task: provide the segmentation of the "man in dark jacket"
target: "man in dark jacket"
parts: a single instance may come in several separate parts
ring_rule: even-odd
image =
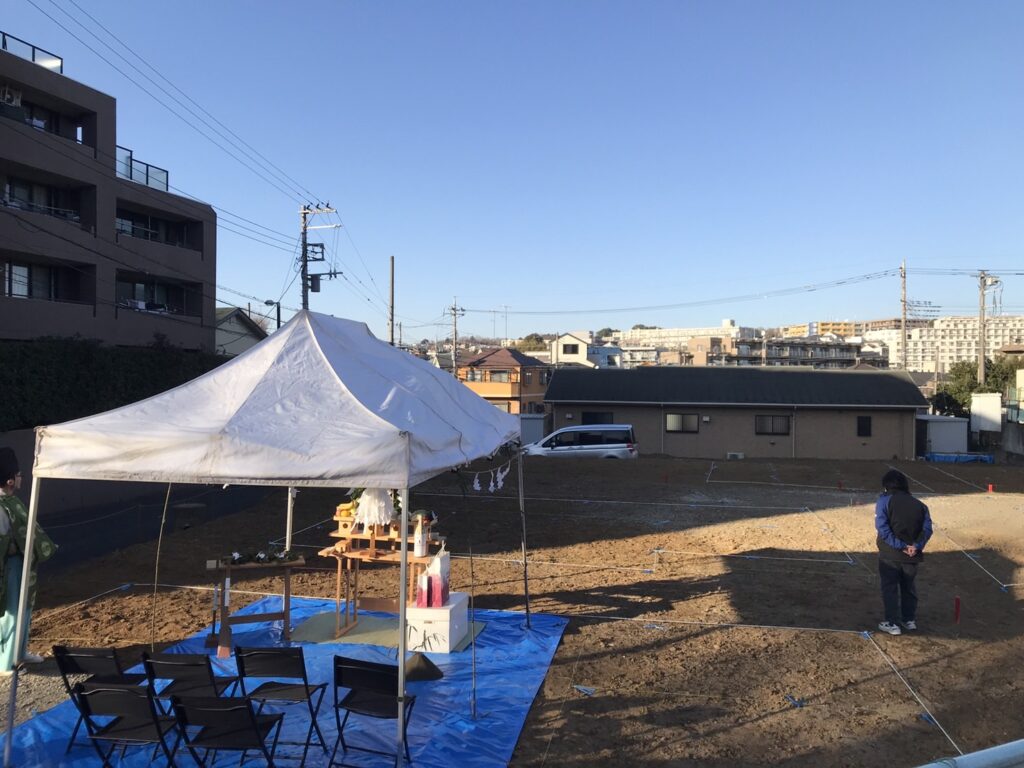
[[[875,517],[879,555],[879,571],[885,618],[878,626],[880,630],[893,635],[901,635],[902,629],[916,630],[916,612],[918,599],[915,584],[917,568],[923,557],[923,550],[932,534],[932,523],[927,506],[910,494],[907,477],[897,470],[891,470],[882,477],[883,491],[876,504]]]

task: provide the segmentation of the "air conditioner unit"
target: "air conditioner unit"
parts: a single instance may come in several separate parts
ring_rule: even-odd
[[[727,460],[741,460],[745,458],[744,452],[727,452],[726,457]]]

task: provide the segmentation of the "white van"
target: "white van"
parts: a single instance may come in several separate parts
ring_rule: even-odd
[[[556,431],[541,440],[523,447],[525,455],[538,456],[596,458],[635,459],[638,455],[638,448],[635,439],[632,425],[620,424],[597,424],[566,427]]]

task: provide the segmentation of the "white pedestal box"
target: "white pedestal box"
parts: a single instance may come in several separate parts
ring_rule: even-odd
[[[407,607],[407,647],[409,651],[449,653],[467,636],[470,627],[468,613],[469,597],[468,593],[450,592],[448,604],[438,608]]]

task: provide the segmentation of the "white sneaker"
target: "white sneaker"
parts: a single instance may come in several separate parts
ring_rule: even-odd
[[[902,631],[898,625],[887,621],[884,621],[878,624],[878,629],[891,635],[901,635]]]
[[[917,630],[917,626],[916,621],[911,620],[902,622],[902,627],[909,631],[913,631]]]
[[[44,662],[44,658],[37,654],[30,652],[26,651],[23,658],[23,662],[27,664],[39,664]]]

